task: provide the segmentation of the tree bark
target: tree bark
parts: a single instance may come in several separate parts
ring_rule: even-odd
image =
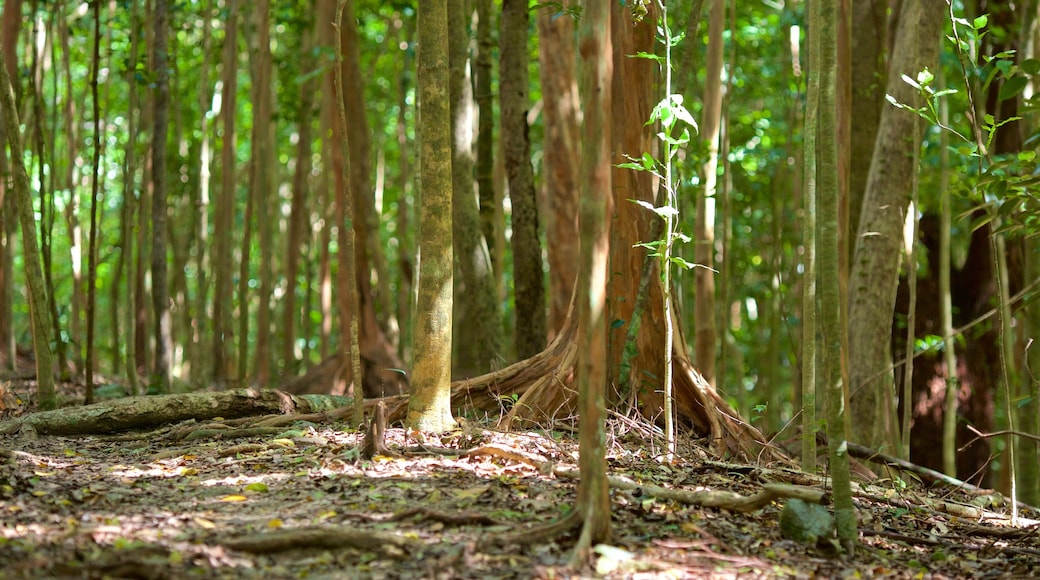
[[[561,329],[567,314],[576,276],[579,249],[578,244],[579,140],[579,109],[574,44],[574,17],[568,13],[558,14],[553,10],[544,8],[537,11],[540,75],[543,94],[550,97],[542,100],[545,130],[544,157],[545,196],[549,210],[546,214],[546,246],[549,269],[549,309],[548,327],[550,339]]]
[[[171,316],[169,305],[169,289],[167,281],[167,237],[166,148],[169,107],[169,80],[168,39],[170,0],[157,0],[153,17],[154,39],[153,69],[156,75],[156,89],[154,105],[154,121],[152,139],[152,241],[151,264],[153,309],[155,317],[155,351],[153,375],[150,391],[161,393],[170,393],[170,357],[172,349]]]
[[[253,74],[251,91],[253,98],[253,113],[251,169],[251,195],[255,201],[256,227],[260,245],[259,282],[257,301],[257,319],[256,342],[253,377],[258,385],[268,384],[271,372],[271,331],[272,309],[271,300],[273,281],[273,222],[280,213],[270,211],[274,203],[273,169],[275,160],[273,131],[274,99],[274,69],[272,60],[270,28],[270,0],[259,0],[254,5],[256,48],[252,58]],[[244,343],[247,335],[243,331],[242,335]]]
[[[220,117],[223,129],[221,161],[221,186],[215,211],[214,252],[215,283],[213,309],[214,336],[213,361],[213,378],[219,387],[228,382],[232,347],[232,288],[231,235],[237,183],[236,178],[236,148],[235,117],[237,104],[238,16],[237,0],[227,0],[226,9],[227,13],[222,60],[222,89]]]
[[[13,87],[6,66],[0,66],[0,113],[2,113],[4,130],[10,151],[14,176],[14,199],[22,234],[23,263],[30,296],[30,310],[37,376],[37,396],[39,408],[45,410],[55,408],[57,403],[54,389],[53,358],[50,343],[51,322],[37,239],[34,211],[28,176],[24,164],[24,159]]]
[[[467,9],[468,3],[461,0],[451,0],[448,4],[450,69],[450,89],[452,129],[452,230],[461,279],[455,281],[455,295],[465,295],[466,299],[455,303],[456,311],[460,316],[455,320],[453,338],[457,355],[456,373],[466,376],[485,373],[493,369],[502,356],[502,327],[488,247],[480,228],[479,211],[473,175],[474,156],[473,141],[475,111],[469,73],[469,47],[468,22],[471,12]]]
[[[413,391],[409,401],[406,426],[420,431],[438,433],[451,429],[454,423],[450,406],[452,291],[453,268],[452,253],[452,219],[451,128],[449,82],[448,15],[447,0],[427,0],[419,4],[419,46],[417,62],[420,109],[421,155],[421,199],[422,207],[419,231],[420,257],[414,352]]]
[[[695,224],[695,261],[698,265],[694,272],[696,290],[694,308],[695,329],[694,344],[696,366],[708,383],[714,386],[717,348],[716,310],[714,270],[716,197],[718,188],[718,172],[721,130],[723,49],[723,35],[725,27],[725,3],[721,0],[714,0],[710,9],[709,26],[709,38],[701,128],[701,136],[707,143],[707,158],[702,167],[703,191],[697,198]]]
[[[530,144],[527,121],[529,81],[528,66],[528,34],[529,12],[527,0],[503,0],[500,34],[500,99],[501,139],[511,205],[513,267],[516,331],[516,353],[518,358],[527,358],[538,352],[546,345],[546,314],[538,212],[530,155]]]
[[[588,0],[585,5],[581,42],[583,96],[582,151],[581,165],[580,248],[577,286],[578,350],[576,371],[579,394],[580,426],[580,444],[579,463],[581,478],[578,490],[577,509],[584,519],[584,526],[575,553],[575,561],[588,561],[592,545],[609,541],[611,510],[607,477],[605,421],[606,417],[606,389],[608,373],[606,299],[610,246],[609,217],[612,212],[610,130],[611,83],[613,70],[610,29],[610,0]]]
[[[11,186],[5,178],[0,185],[0,366],[14,370],[17,356],[14,329],[12,322],[14,285],[13,280],[13,240],[16,222],[13,196],[6,196]],[[5,56],[5,65],[10,78],[17,78],[17,44],[22,17],[21,0],[4,0],[0,40]],[[6,157],[0,163],[0,171],[5,177],[8,173]]]
[[[889,105],[882,110],[880,123],[866,187],[849,284],[850,372],[850,393],[852,398],[853,438],[858,442],[882,450],[896,451],[899,439],[893,421],[895,414],[891,350],[891,326],[898,281],[903,223],[910,192],[905,186],[910,182],[914,171],[912,150],[920,145],[920,135],[914,133],[914,114]],[[894,47],[891,70],[886,92],[902,103],[916,103],[916,91],[901,80],[900,75],[914,76],[925,67],[935,67],[944,12],[944,4],[937,0],[927,0],[904,5]]]

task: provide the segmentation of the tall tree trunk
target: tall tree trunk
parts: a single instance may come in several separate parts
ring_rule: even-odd
[[[410,398],[406,423],[409,428],[427,432],[441,432],[451,429],[454,424],[450,404],[452,289],[453,267],[452,257],[451,126],[448,64],[449,60],[447,0],[428,0],[419,4],[419,48],[417,62],[420,109],[421,154],[421,198],[422,208],[419,229],[420,262],[418,283],[419,291],[416,313],[416,340],[414,346],[413,392]]]
[[[153,24],[154,28],[154,45],[153,70],[156,75],[156,85],[152,142],[152,255],[151,263],[153,308],[155,315],[155,358],[151,389],[160,393],[170,393],[170,357],[172,349],[171,320],[167,279],[166,223],[167,215],[166,168],[166,149],[169,107],[169,83],[168,40],[170,0],[156,0]]]
[[[848,435],[844,416],[847,412],[842,375],[842,310],[840,283],[839,206],[840,198],[836,112],[837,8],[835,2],[821,2],[810,17],[810,26],[818,36],[820,81],[818,121],[819,132],[817,201],[818,218],[816,243],[819,262],[818,276],[821,342],[821,384],[826,401],[829,469],[834,497],[835,520],[838,537],[851,557],[857,540],[857,520],[851,490],[849,456],[846,448]]]
[[[36,363],[38,407],[42,410],[54,409],[57,403],[54,389],[53,358],[50,343],[50,315],[44,283],[28,176],[24,165],[19,122],[11,79],[5,66],[0,66],[0,113],[10,152],[14,177],[14,199],[22,234],[23,262],[29,289],[34,349]]]
[[[281,330],[282,350],[281,375],[294,375],[299,367],[295,346],[297,322],[302,319],[296,300],[300,285],[297,279],[308,209],[309,176],[312,170],[312,133],[315,89],[314,81],[308,78],[299,85],[299,103],[297,111],[298,139],[296,162],[292,184],[292,194],[286,250],[286,274],[287,286],[284,299],[283,322]],[[303,29],[303,61],[302,70],[312,70],[315,63],[311,55],[315,40],[316,28]],[[314,26],[320,26],[316,17]],[[310,337],[304,334],[305,343]],[[303,316],[308,316],[305,310]]]
[[[375,211],[371,181],[371,136],[361,87],[366,86],[362,75],[354,0],[347,0],[344,8],[345,20],[340,37],[344,58],[342,65],[346,86],[355,87],[343,96],[349,123],[347,137],[351,167],[350,176],[350,189],[357,222],[355,226],[359,238],[356,250],[361,302],[368,304],[362,313],[369,320],[362,322],[362,334],[371,344],[387,342],[386,336],[398,324],[393,320],[394,302],[390,295],[388,267],[379,234],[379,217]]]
[[[539,50],[540,78],[543,94],[552,97],[543,99],[545,134],[544,154],[546,198],[550,209],[546,215],[547,256],[549,267],[549,338],[560,330],[567,315],[576,275],[578,260],[578,192],[579,110],[574,44],[574,18],[568,14],[558,14],[547,7],[537,11],[537,22],[540,46]]]
[[[717,343],[714,269],[716,196],[718,187],[718,173],[721,127],[722,91],[721,77],[723,65],[723,36],[725,25],[725,4],[723,0],[713,0],[709,21],[709,40],[701,128],[701,136],[707,143],[707,158],[702,168],[704,190],[697,198],[695,229],[695,261],[699,266],[694,273],[696,289],[694,310],[695,326],[694,346],[696,366],[707,381],[714,386],[717,348]]]
[[[909,191],[903,186],[910,182],[914,170],[912,150],[920,145],[920,135],[914,135],[914,114],[889,105],[882,112],[863,203],[849,285],[850,371],[850,390],[853,408],[853,438],[858,442],[893,452],[897,449],[891,351],[891,327],[898,281],[904,215],[909,201]],[[886,93],[903,103],[913,103],[917,97],[914,89],[901,80],[900,75],[914,75],[923,68],[935,66],[945,7],[939,0],[905,3],[900,19]]]
[[[530,144],[527,121],[529,81],[529,67],[528,34],[529,12],[527,0],[503,0],[500,34],[500,81],[501,139],[511,205],[513,267],[516,331],[516,353],[519,358],[527,358],[541,351],[546,342],[546,316],[543,269],[539,236],[539,220],[530,155]]]
[[[199,383],[212,376],[209,346],[213,336],[209,329],[203,326],[209,319],[209,292],[211,263],[212,259],[209,241],[209,220],[211,200],[211,168],[213,159],[211,121],[214,88],[211,75],[212,43],[212,17],[215,0],[207,0],[203,7],[203,18],[202,62],[199,72],[200,80],[198,91],[200,141],[197,162],[198,172],[197,199],[193,206],[193,225],[197,242],[195,259],[196,279],[196,292],[191,321],[190,352],[188,359],[191,363],[193,382]]]
[[[13,236],[16,224],[13,195],[8,196],[10,185],[6,157],[0,155],[0,174],[3,178],[0,183],[0,364],[11,369],[15,368],[17,354],[14,327],[12,323],[14,286],[13,281]],[[0,42],[5,55],[5,64],[10,78],[17,78],[17,45],[22,17],[21,0],[4,0],[2,23],[0,27]]]
[[[281,213],[270,211],[274,204],[273,170],[275,157],[273,151],[273,71],[270,31],[270,0],[259,0],[254,6],[254,15],[256,43],[252,85],[253,105],[252,152],[251,163],[253,190],[251,194],[255,200],[256,227],[260,245],[259,278],[256,342],[253,379],[260,385],[268,384],[270,378],[272,305],[271,301],[273,278],[273,231],[272,222]]]
[[[885,57],[888,44],[888,34],[887,17],[889,0],[853,0],[852,7],[851,46],[856,48],[850,51],[851,61],[851,108],[855,113],[855,122],[851,124],[849,149],[850,167],[849,176],[848,231],[854,234],[858,231],[859,220],[882,110],[886,83]],[[898,79],[900,74],[914,74],[918,71],[893,71]],[[855,251],[855,240],[851,240],[848,250],[850,254]]]
[[[399,155],[398,180],[398,202],[396,228],[398,238],[397,259],[399,274],[399,281],[397,291],[397,317],[400,330],[399,335],[398,353],[404,360],[410,360],[413,333],[414,279],[414,238],[411,232],[413,209],[414,178],[409,160],[412,147],[407,129],[409,81],[409,76],[403,71],[410,71],[412,63],[411,51],[406,49],[403,54],[397,89],[398,113],[396,123],[396,133]],[[399,38],[402,46],[408,47],[412,42],[411,19],[404,19],[399,12],[395,23],[400,28]]]
[[[221,144],[221,185],[215,210],[213,264],[216,272],[215,277],[213,309],[214,334],[213,363],[213,379],[219,386],[223,386],[230,380],[228,375],[232,346],[232,262],[231,258],[232,244],[231,236],[237,184],[236,169],[236,146],[235,119],[237,103],[238,44],[238,9],[237,0],[227,0],[222,63],[222,88],[220,117],[223,133]]]
[[[492,39],[493,22],[492,17],[493,0],[475,0],[477,24],[476,37],[476,56],[474,60],[474,99],[478,109],[478,127],[476,147],[475,178],[477,183],[481,229],[488,245],[497,295],[502,284],[503,271],[502,256],[497,250],[497,242],[503,224],[496,218],[502,207],[494,182],[495,167],[494,150],[494,110],[492,88],[492,73],[494,45]]]
[[[579,462],[581,473],[576,510],[585,519],[574,560],[587,563],[592,545],[610,541],[610,509],[609,487],[606,476],[606,389],[608,373],[607,340],[607,287],[610,247],[609,217],[612,212],[610,130],[611,85],[613,69],[610,29],[610,0],[586,0],[583,15],[581,50],[583,69],[583,107],[581,177],[580,227],[581,237],[577,285],[578,347],[576,370],[579,391],[580,433],[581,440]]]
[[[450,71],[450,113],[452,121],[452,234],[461,276],[455,283],[456,295],[464,295],[458,290],[463,289],[467,300],[456,302],[455,307],[460,315],[454,324],[453,339],[458,355],[456,372],[466,376],[486,373],[494,368],[502,354],[502,327],[488,248],[480,228],[478,203],[473,177],[473,159],[474,106],[469,71],[469,47],[468,22],[471,13],[467,8],[468,3],[461,0],[450,0],[448,4]]]
[[[100,72],[100,57],[101,33],[100,29],[101,5],[99,1],[94,6],[93,50],[90,81],[92,96],[93,130],[93,159],[91,184],[90,225],[88,249],[87,302],[87,329],[85,375],[85,404],[93,404],[93,384],[96,359],[94,342],[96,326],[97,263],[98,255],[99,197],[101,174],[102,142],[102,127],[98,80]]]
[[[133,234],[137,208],[135,197],[137,170],[137,149],[139,102],[136,78],[136,67],[140,42],[140,34],[132,34],[129,60],[134,66],[128,67],[127,78],[128,106],[126,141],[124,145],[122,229],[122,250],[118,269],[125,273],[127,299],[124,305],[125,327],[128,334],[122,338],[126,346],[126,373],[129,384],[129,394],[133,396],[140,394],[135,348],[137,344],[134,306],[137,301],[135,294],[135,265],[134,256],[135,242]],[[135,30],[139,15],[138,5],[134,4],[131,8],[130,20]],[[113,310],[119,310],[118,302],[113,300]],[[118,287],[119,274],[117,274],[114,287]]]

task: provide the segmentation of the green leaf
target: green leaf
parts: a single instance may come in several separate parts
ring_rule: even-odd
[[[917,76],[917,82],[922,86],[929,86],[934,79],[934,74],[930,72],[926,67],[925,69],[919,72]]]
[[[1015,75],[1004,82],[1000,87],[998,99],[1001,101],[1007,100],[1015,97],[1019,94],[1026,88],[1028,81],[1026,77],[1019,75]]]
[[[616,167],[620,168],[629,169],[640,171],[644,171],[642,164],[634,162],[628,162],[626,163],[617,164]]]
[[[1030,58],[1023,61],[1020,65],[1021,69],[1027,74],[1031,76],[1037,75],[1040,71],[1040,60],[1034,58]]]
[[[939,98],[947,95],[954,94],[958,92],[956,89],[948,88],[949,89],[944,89],[936,92],[932,94],[932,98]]]
[[[634,54],[628,55],[631,58],[638,58],[650,60],[658,62],[664,62],[664,57],[656,54],[640,51]]]
[[[1035,150],[1031,150],[1027,151],[1023,151],[1018,153],[1017,157],[1019,161],[1026,162],[1031,162],[1035,159],[1037,154]]]
[[[975,30],[979,30],[983,28],[987,25],[988,19],[988,15],[984,14],[975,18],[972,25]]]
[[[616,329],[621,327],[625,325],[627,321],[620,319],[616,319],[611,322],[611,329]]]
[[[686,270],[690,270],[696,267],[696,264],[689,262],[681,257],[673,256],[669,258],[669,262],[678,266]]]
[[[641,158],[642,163],[645,170],[649,171],[653,170],[656,166],[656,161],[650,153],[644,152]]]
[[[901,74],[901,78],[905,83],[918,90],[921,90],[921,85],[917,81],[905,74]]]

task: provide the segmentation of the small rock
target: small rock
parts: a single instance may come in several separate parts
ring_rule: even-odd
[[[785,504],[780,516],[780,527],[782,538],[808,544],[815,544],[820,540],[826,540],[834,535],[834,523],[833,518],[826,508],[817,504],[813,504],[797,499],[789,499]]]

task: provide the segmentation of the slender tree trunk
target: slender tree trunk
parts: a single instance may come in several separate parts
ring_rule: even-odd
[[[370,321],[377,324],[379,331],[363,329],[362,333],[366,338],[378,335],[378,342],[384,342],[387,334],[391,334],[398,324],[393,319],[395,301],[391,298],[387,263],[379,233],[379,217],[376,213],[371,184],[371,135],[361,87],[365,86],[360,61],[358,33],[355,15],[354,0],[347,0],[344,10],[346,23],[341,31],[340,39],[344,57],[342,66],[346,86],[358,88],[347,91],[343,97],[349,122],[347,137],[351,167],[350,176],[350,188],[357,222],[355,226],[359,240],[356,257],[358,270],[362,275],[359,281],[362,302],[373,303],[365,309],[375,316]]]
[[[448,57],[448,27],[447,0],[427,0],[419,4],[419,48],[417,61],[420,109],[421,153],[421,198],[422,208],[419,229],[420,262],[418,283],[419,289],[414,350],[413,391],[409,401],[406,423],[409,428],[427,432],[444,432],[454,425],[450,406],[452,289],[453,270],[452,253],[451,132]]]
[[[544,155],[546,196],[550,210],[546,214],[547,257],[549,266],[549,328],[550,338],[561,329],[568,312],[578,264],[578,192],[579,110],[574,43],[574,18],[569,14],[557,14],[555,10],[544,8],[537,11],[539,42],[540,79],[543,95],[552,96],[543,100],[545,134]]]
[[[53,359],[50,343],[50,315],[44,283],[28,176],[24,165],[18,116],[10,77],[5,66],[0,66],[0,111],[12,161],[12,168],[14,175],[14,199],[22,234],[23,262],[30,295],[30,312],[32,320],[34,350],[36,359],[38,407],[42,410],[54,409],[57,403],[54,388]]]
[[[93,404],[93,384],[96,359],[94,342],[96,326],[97,263],[98,255],[99,196],[101,175],[102,137],[101,109],[99,95],[98,79],[100,72],[100,47],[102,38],[100,29],[101,11],[101,2],[97,2],[94,6],[93,50],[90,82],[92,94],[93,122],[93,173],[91,181],[90,225],[88,249],[87,302],[87,331],[85,373],[85,404]]]
[[[397,227],[398,245],[397,261],[399,270],[399,279],[397,301],[397,319],[400,327],[398,353],[405,360],[410,360],[413,338],[413,307],[415,302],[414,287],[414,264],[413,260],[415,245],[411,230],[414,194],[412,169],[409,162],[411,147],[407,126],[409,81],[404,71],[411,70],[412,60],[410,51],[404,50],[397,88],[398,114],[396,124],[396,134],[399,154]],[[397,23],[400,29],[400,41],[403,46],[408,46],[412,41],[412,33],[409,23],[398,14]]]
[[[270,0],[260,0],[253,5],[256,30],[256,46],[253,84],[252,88],[254,117],[252,135],[252,158],[251,165],[253,189],[251,193],[255,200],[256,227],[260,244],[259,279],[256,341],[254,371],[254,380],[261,385],[268,384],[270,379],[272,306],[271,301],[273,281],[273,231],[272,222],[281,213],[270,211],[274,204],[273,170],[275,158],[273,151],[273,71],[270,30]]]
[[[853,408],[853,436],[856,441],[880,449],[895,451],[898,445],[897,432],[893,422],[895,415],[891,350],[891,325],[897,287],[904,216],[909,200],[905,184],[910,182],[914,170],[912,150],[920,144],[920,136],[913,133],[914,114],[888,105],[883,109],[864,199],[850,277],[850,390]],[[926,67],[933,67],[937,56],[944,6],[940,0],[924,0],[904,5],[895,42],[890,76],[886,92],[900,102],[912,103],[916,97],[914,89],[901,80],[900,74],[914,75]]]
[[[453,242],[458,260],[461,279],[456,281],[456,295],[461,295],[460,288],[465,290],[466,300],[455,303],[461,317],[454,323],[453,342],[456,346],[458,359],[456,370],[464,375],[482,374],[493,370],[502,355],[502,327],[489,252],[480,228],[478,202],[473,177],[474,155],[473,151],[474,109],[469,71],[469,50],[468,21],[471,14],[462,0],[450,0],[448,4],[450,66],[450,114],[453,122],[452,157],[452,220]]]
[[[199,73],[201,80],[198,91],[198,99],[200,114],[199,125],[200,139],[198,161],[198,197],[194,207],[193,222],[197,241],[195,261],[196,271],[196,294],[191,321],[190,354],[188,358],[191,363],[193,382],[200,382],[212,376],[210,351],[205,349],[211,345],[208,341],[213,339],[212,332],[205,325],[209,318],[209,300],[210,272],[212,259],[210,247],[209,226],[211,198],[211,169],[213,158],[212,135],[210,130],[214,88],[212,82],[212,17],[215,0],[207,0],[203,7],[203,31],[202,52],[203,58]]]
[[[298,127],[298,140],[296,162],[292,184],[292,195],[286,251],[286,274],[287,286],[284,299],[283,322],[280,334],[282,340],[281,367],[283,376],[295,374],[299,366],[296,350],[296,326],[301,317],[296,300],[300,285],[297,279],[308,209],[309,176],[313,168],[311,147],[313,138],[312,132],[314,107],[315,83],[310,78],[299,86]],[[303,33],[303,70],[311,70],[314,66],[314,59],[309,56],[312,52],[316,30],[306,29]],[[310,337],[304,334],[305,343]],[[305,310],[303,316],[308,316]]]
[[[889,0],[853,0],[852,5],[851,45],[856,49],[850,51],[851,61],[851,108],[855,113],[855,122],[851,123],[849,154],[850,161],[849,182],[849,205],[848,231],[854,234],[858,231],[859,220],[883,105],[886,82],[885,60],[888,35],[887,17]],[[918,71],[893,71],[897,79],[900,74],[914,74]],[[855,251],[855,240],[851,240],[848,250],[850,254]]]
[[[171,318],[167,277],[166,225],[167,213],[166,168],[166,149],[169,107],[169,83],[168,40],[170,0],[156,0],[154,16],[154,71],[156,75],[156,85],[154,119],[152,142],[152,258],[151,262],[153,307],[155,315],[155,358],[151,389],[160,393],[170,393],[170,358],[172,349]]]
[[[528,34],[529,12],[527,0],[503,0],[500,34],[500,87],[501,131],[505,168],[508,176],[511,214],[513,264],[516,331],[516,353],[519,358],[528,358],[541,351],[546,342],[546,316],[543,269],[539,236],[539,220],[530,155],[530,144],[527,121],[529,81],[528,66]]]
[[[503,268],[501,256],[496,246],[502,224],[497,218],[497,213],[501,207],[494,183],[495,166],[494,149],[494,111],[492,87],[492,74],[494,45],[492,38],[493,23],[492,18],[493,0],[475,0],[477,21],[476,44],[474,99],[478,109],[478,128],[476,148],[475,177],[477,183],[481,229],[488,246],[495,281],[496,295],[502,284]]]
[[[857,520],[852,498],[846,424],[844,416],[847,410],[841,369],[842,329],[841,321],[843,308],[840,289],[839,200],[840,202],[836,110],[837,12],[835,2],[821,2],[816,12],[814,29],[819,33],[820,75],[818,178],[817,198],[818,222],[817,251],[819,262],[818,280],[822,347],[822,381],[827,407],[828,452],[838,538],[850,556],[854,553],[857,536]]]
[[[610,509],[609,486],[606,479],[606,437],[605,433],[607,368],[607,306],[606,301],[610,247],[609,217],[612,212],[610,130],[611,86],[613,68],[610,29],[610,0],[586,0],[583,14],[581,49],[583,68],[583,109],[585,113],[582,126],[581,193],[580,211],[581,235],[577,288],[578,348],[576,369],[579,397],[581,443],[579,461],[581,476],[578,493],[578,511],[585,520],[574,558],[574,562],[588,562],[592,545],[610,541]]]
[[[346,348],[347,368],[353,387],[355,410],[354,424],[364,423],[363,380],[360,357],[359,322],[361,311],[361,305],[358,295],[356,260],[358,253],[356,249],[358,226],[354,219],[353,198],[346,186],[352,182],[353,160],[346,155],[342,164],[342,180],[344,187],[338,189],[336,211],[341,252],[339,256],[341,277],[345,290],[341,294],[341,313],[342,333]],[[346,96],[344,92],[345,60],[347,56],[347,48],[343,42],[344,26],[351,30],[354,26],[353,19],[349,17],[350,0],[338,0],[335,21],[336,37],[340,40],[334,72],[335,100],[337,105],[339,134],[345,138],[348,134]]]
[[[702,138],[707,141],[707,159],[702,168],[704,191],[697,199],[695,230],[695,260],[699,267],[694,272],[696,291],[694,311],[695,323],[695,364],[706,380],[714,386],[717,348],[717,330],[715,326],[715,274],[714,270],[715,222],[721,125],[722,90],[721,77],[723,65],[723,34],[725,26],[725,0],[713,0],[709,20],[709,40],[704,93],[704,104],[700,129]]]
[[[0,154],[0,175],[3,179],[0,183],[0,364],[14,370],[17,356],[14,329],[12,322],[14,285],[13,280],[13,236],[16,224],[13,195],[6,195],[12,188],[6,158]],[[17,45],[22,18],[21,11],[21,0],[4,0],[0,39],[5,56],[5,64],[10,78],[17,78]]]
[[[213,379],[220,386],[224,386],[229,380],[228,374],[232,343],[232,262],[231,258],[232,244],[231,236],[237,184],[236,177],[236,148],[235,117],[237,104],[238,40],[237,22],[238,18],[237,0],[227,0],[226,9],[227,13],[222,60],[222,89],[220,118],[223,130],[221,145],[221,184],[214,216],[214,260],[215,276],[213,310],[214,335],[213,362]]]
[[[817,316],[817,250],[816,235],[818,227],[817,202],[817,130],[820,113],[821,80],[820,59],[821,54],[820,35],[814,31],[809,33],[808,46],[808,63],[807,102],[803,134],[803,156],[806,178],[803,199],[803,256],[802,316],[801,340],[802,344],[800,385],[802,438],[801,443],[801,469],[812,474],[816,470],[817,394],[818,365]],[[818,19],[818,8],[811,6],[809,19]]]

